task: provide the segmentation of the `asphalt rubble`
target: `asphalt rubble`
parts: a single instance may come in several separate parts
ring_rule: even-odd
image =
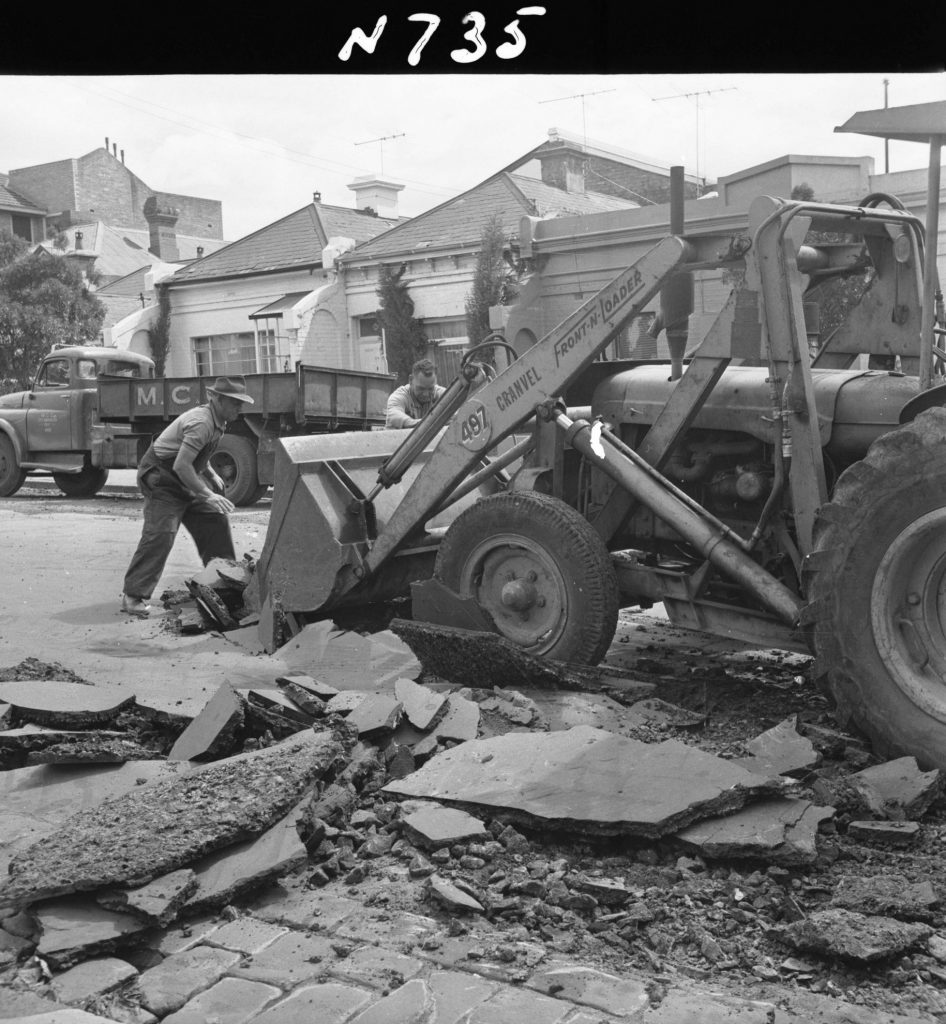
[[[536,1022],[841,1021],[859,1024],[946,1019],[946,922],[941,906],[946,806],[941,773],[921,771],[910,757],[884,762],[834,720],[829,703],[809,686],[801,656],[664,659],[637,651],[596,670],[531,659],[496,636],[441,630],[397,618],[371,634],[313,622],[287,644],[301,669],[249,684],[224,681],[196,717],[170,713],[32,659],[0,674],[0,1017],[40,1022],[339,1021]],[[216,564],[165,600],[170,629],[194,619],[253,648],[254,614],[245,601],[251,563]],[[781,716],[761,732],[739,731],[775,713]],[[745,695],[765,690],[751,714]]]

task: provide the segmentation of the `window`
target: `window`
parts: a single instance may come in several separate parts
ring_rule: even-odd
[[[143,376],[143,367],[139,363],[121,360],[109,360],[101,365],[99,371],[102,375],[135,378],[139,378]]]
[[[43,367],[37,382],[39,387],[51,387],[55,388],[68,387],[70,380],[68,360],[64,359],[48,361]]]
[[[33,242],[31,217],[23,215],[11,214],[11,225],[12,233],[16,236],[24,239],[29,242]]]
[[[245,332],[193,338],[197,374],[201,376],[215,376],[252,373],[258,372],[256,335],[252,332]]]
[[[376,317],[371,316],[359,318],[358,323],[358,334],[359,338],[371,338],[380,337],[381,333],[380,325]]]
[[[429,340],[446,340],[452,344],[461,345],[466,344],[468,340],[468,333],[466,319],[462,317],[450,318],[427,319],[423,320],[423,329]]]
[[[95,361],[91,359],[80,359],[77,363],[76,375],[78,379],[88,380],[93,379],[97,376],[97,369]]]

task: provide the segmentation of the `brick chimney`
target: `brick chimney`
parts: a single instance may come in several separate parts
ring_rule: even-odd
[[[150,245],[148,250],[165,262],[175,262],[180,259],[175,230],[179,215],[179,210],[160,202],[156,196],[150,196],[145,202],[143,209],[144,216],[149,226]]]
[[[404,189],[405,185],[370,175],[357,177],[346,186],[356,193],[356,210],[372,210],[379,216],[389,218],[397,218],[398,193]]]
[[[588,159],[578,145],[561,139],[555,129],[550,129],[548,142],[538,155],[541,167],[541,178],[544,183],[568,192],[581,193],[585,192],[585,175]]]

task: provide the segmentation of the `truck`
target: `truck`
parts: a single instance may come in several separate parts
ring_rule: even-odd
[[[939,147],[946,134],[946,102],[857,113],[842,130],[930,142],[931,198],[926,227],[894,195],[870,194],[853,206],[761,196],[751,203],[745,225],[719,234],[687,234],[683,220],[683,168],[672,178],[671,233],[521,352],[495,336],[487,344],[510,354],[507,368],[494,370],[471,348],[439,403],[405,438],[381,431],[366,445],[353,435],[288,438],[278,444],[273,506],[255,578],[260,606],[261,640],[274,651],[306,624],[356,604],[409,596],[412,618],[437,626],[494,632],[532,655],[588,665],[598,664],[610,648],[621,608],[663,604],[673,622],[763,646],[810,651],[814,678],[834,697],[840,719],[859,728],[883,756],[911,755],[925,767],[946,769],[946,390],[943,312],[936,267]],[[668,333],[668,360],[600,359],[609,343],[658,298]],[[706,336],[691,346],[687,334],[694,270],[728,270],[733,290]],[[816,336],[806,310],[820,289],[855,277],[867,281],[830,335]]]
[[[104,487],[110,469],[135,468],[154,437],[185,410],[207,401],[206,389],[215,379],[199,377],[155,378],[153,359],[135,353],[94,346],[62,346],[45,356],[29,390],[0,396],[0,498],[15,494],[29,474],[51,474],[57,486],[69,497],[92,497]],[[225,494],[238,506],[255,503],[273,482],[274,445],[277,438],[315,432],[366,430],[384,425],[386,402],[396,379],[391,375],[298,364],[294,372],[246,374],[247,391],[255,400],[227,430],[211,460],[225,484]]]

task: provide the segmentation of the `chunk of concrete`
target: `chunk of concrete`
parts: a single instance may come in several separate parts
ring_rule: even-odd
[[[96,905],[90,898],[72,897],[67,899],[47,901],[33,909],[41,930],[41,936],[35,953],[56,970],[62,970],[92,956],[113,951],[148,928],[148,924],[132,915],[112,912]]]
[[[249,701],[263,708],[274,711],[283,716],[305,726],[312,725],[315,717],[302,708],[286,693],[275,683],[268,686],[253,685],[231,684],[234,690]]]
[[[201,712],[186,728],[177,739],[168,754],[168,759],[172,761],[193,761],[210,759],[228,752],[233,743],[237,733],[243,727],[245,715],[245,701],[228,682],[220,686]]]
[[[434,899],[448,909],[454,911],[473,911],[482,913],[484,908],[478,901],[457,886],[435,873],[429,876],[428,881],[429,892]]]
[[[447,699],[446,711],[441,719],[434,727],[433,734],[440,739],[461,742],[475,739],[478,731],[480,716],[479,706],[474,702],[467,699],[456,693],[450,693]]]
[[[73,1005],[86,1003],[128,985],[138,977],[138,970],[127,962],[116,958],[97,958],[77,965],[54,977],[51,982],[50,988],[55,998],[62,1003]]]
[[[519,689],[558,687],[569,689],[600,691],[604,685],[645,698],[653,693],[655,685],[628,678],[626,673],[609,666],[588,667],[535,657],[497,633],[468,630],[403,619],[393,619],[390,629],[411,647],[424,669],[452,682],[473,687],[488,688],[494,685]]]
[[[374,738],[392,734],[400,719],[403,705],[392,696],[385,694],[374,694],[366,697],[349,715],[347,719],[348,724],[357,730],[359,737]]]
[[[72,728],[98,725],[115,720],[121,712],[134,704],[135,698],[117,690],[59,680],[22,680],[18,681],[0,681],[0,700],[11,705],[16,718],[44,725]]]
[[[341,691],[329,700],[326,704],[325,710],[327,714],[350,715],[362,703],[367,700],[369,695],[366,691],[356,690]]]
[[[821,756],[808,738],[799,734],[797,730],[797,716],[792,715],[776,726],[754,738],[745,745],[751,757],[736,759],[738,763],[751,771],[767,776],[796,774],[814,767],[821,762]]]
[[[276,681],[277,685],[284,686],[290,685],[301,688],[311,693],[322,701],[327,701],[338,693],[338,689],[329,684],[305,674],[291,674],[277,677]]]
[[[921,817],[943,790],[944,775],[938,770],[921,772],[914,757],[904,757],[865,769],[848,777],[847,781],[859,794],[870,811],[879,816],[894,820],[915,820]]]
[[[176,918],[181,908],[190,896],[196,891],[198,884],[195,872],[188,868],[183,868],[153,880],[143,886],[125,890],[106,890],[97,894],[94,899],[102,906],[113,911],[133,914],[159,926],[165,926]]]
[[[328,731],[319,733],[303,733],[267,748],[199,767],[164,787],[144,787],[72,818],[52,834],[12,858],[9,877],[0,888],[0,904],[32,901],[71,892],[145,881],[184,866],[196,858],[259,834],[285,815],[339,758],[345,747]]]
[[[395,681],[395,698],[402,703],[405,716],[412,726],[424,732],[430,730],[445,714],[447,707],[447,695],[435,692],[407,678],[400,678]]]
[[[887,959],[904,952],[929,938],[934,930],[925,924],[904,922],[888,917],[868,915],[842,909],[828,909],[811,913],[807,918],[770,929],[770,934],[775,938],[799,950],[866,963]]]
[[[93,735],[87,738],[76,739],[51,745],[39,750],[30,752],[27,757],[27,765],[48,764],[112,764],[147,760],[163,759],[163,755],[128,738],[101,738]]]
[[[848,836],[859,841],[894,847],[903,847],[911,845],[917,838],[922,830],[919,823],[911,821],[884,821],[866,820],[849,822],[847,829]]]
[[[25,849],[44,835],[54,831],[70,816],[136,789],[143,783],[172,781],[188,770],[191,766],[156,760],[130,763],[117,766],[82,766],[66,769],[55,766],[34,766],[0,772],[0,878],[6,877],[10,860],[16,851]]]
[[[234,845],[202,858],[193,865],[197,883],[196,889],[184,905],[183,912],[188,915],[218,908],[229,904],[245,893],[257,890],[306,863],[307,852],[299,837],[296,823],[309,798],[305,797],[291,812],[260,836]]]
[[[833,906],[868,914],[881,915],[906,920],[931,921],[940,901],[930,881],[911,882],[903,876],[886,874],[877,876],[845,876],[839,881],[831,902]]]
[[[321,688],[330,692],[318,693],[316,682],[307,676],[285,676],[277,679],[276,683],[289,698],[300,708],[314,718],[324,716],[326,702],[338,692],[335,688],[329,687]]]
[[[459,809],[445,807],[435,804],[417,802],[416,808],[401,817],[404,832],[411,841],[429,850],[451,846],[457,843],[486,841],[492,838],[482,821]]]
[[[621,717],[622,722],[632,726],[638,726],[681,729],[695,729],[705,725],[706,715],[688,710],[657,698],[646,698],[631,705]]]
[[[48,747],[80,739],[86,740],[127,739],[127,733],[111,730],[71,730],[47,727],[31,723],[27,723],[22,726],[0,732],[0,751],[5,752],[17,751],[22,752],[38,751]]]
[[[389,783],[383,791],[400,796],[433,799],[453,805],[488,808],[492,815],[538,827],[551,827],[601,835],[627,834],[653,838],[672,833],[700,818],[740,808],[747,799],[780,791],[781,783],[763,778],[694,747],[675,741],[649,744],[582,725],[563,733],[513,733],[488,739],[470,741],[436,755],[410,777]]]
[[[724,817],[712,818],[695,823],[677,833],[676,837],[689,849],[711,859],[743,858],[759,858],[776,865],[789,866],[812,864],[817,858],[816,835],[821,824],[834,816],[835,808],[816,806],[805,800],[787,796],[754,803]]]

